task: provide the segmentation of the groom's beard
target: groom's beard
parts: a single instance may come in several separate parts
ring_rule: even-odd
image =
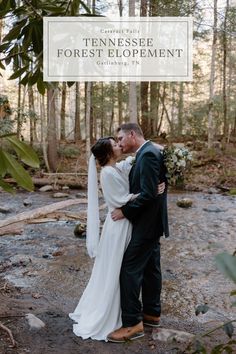
[[[129,153],[135,153],[136,151],[136,149],[132,146],[127,146],[129,147],[125,147],[123,148],[122,146],[122,153],[126,154]]]

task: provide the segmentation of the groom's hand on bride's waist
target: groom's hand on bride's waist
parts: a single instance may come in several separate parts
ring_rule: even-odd
[[[161,182],[163,183],[158,184],[157,190],[157,194],[163,194],[165,190],[166,184],[165,186],[165,182]]]
[[[115,221],[120,220],[124,218],[125,218],[125,217],[121,209],[114,209],[111,213],[112,220]]]

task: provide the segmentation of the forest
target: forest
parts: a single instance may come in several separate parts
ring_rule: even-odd
[[[58,169],[60,145],[68,142],[77,145],[82,141],[86,141],[88,153],[91,142],[103,135],[114,135],[117,127],[123,122],[132,121],[140,124],[147,138],[167,137],[169,141],[178,140],[201,140],[206,142],[209,150],[219,146],[225,149],[228,143],[235,143],[236,130],[235,75],[236,70],[235,53],[235,7],[230,7],[230,1],[223,2],[213,1],[155,1],[127,2],[119,1],[111,7],[114,15],[121,15],[156,16],[194,16],[194,29],[193,82],[153,82],[129,83],[123,82],[101,83],[91,82],[87,83],[79,82],[51,83],[43,82],[42,71],[43,50],[42,45],[42,25],[43,16],[53,16],[104,15],[109,5],[101,1],[88,3],[77,1],[42,1],[18,2],[10,1],[1,1],[1,21],[0,25],[1,55],[1,132],[16,130],[17,136],[42,149],[46,168],[53,173]]]
[[[29,352],[34,354],[113,353],[160,353],[233,353],[236,347],[235,334],[235,289],[235,252],[236,210],[235,206],[236,182],[236,0],[12,0],[0,0],[0,272],[0,352],[5,354]],[[84,341],[74,336],[68,314],[77,302],[89,278],[94,262],[85,254],[88,162],[92,145],[102,136],[117,136],[117,128],[123,123],[138,123],[143,130],[145,138],[164,146],[170,159],[165,162],[173,172],[170,176],[169,205],[170,240],[163,240],[163,337],[156,331],[147,330],[144,340],[119,346],[90,340]],[[103,81],[47,82],[43,80],[43,17],[99,17],[103,16],[130,17],[193,17],[193,81]],[[99,193],[101,221],[105,221],[106,209],[103,197]],[[30,319],[43,320],[36,330]],[[180,157],[180,166],[173,162],[173,154],[176,160]]]

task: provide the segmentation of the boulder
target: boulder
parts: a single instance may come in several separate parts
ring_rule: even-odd
[[[86,224],[84,223],[79,223],[75,226],[74,233],[74,234],[76,237],[83,238],[86,236]]]
[[[26,199],[23,201],[23,205],[26,206],[31,206],[32,204],[32,200],[28,199]]]
[[[38,190],[41,192],[46,192],[54,190],[52,189],[54,188],[50,185],[46,185],[42,187]]]
[[[172,329],[159,328],[154,331],[153,329],[153,333],[152,336],[153,340],[157,340],[165,342],[176,342],[183,343],[191,341],[194,339],[195,335],[192,334],[187,332],[181,331],[176,330]]]
[[[53,198],[65,198],[69,197],[69,194],[68,193],[64,193],[58,192],[53,194]]]
[[[212,205],[214,206],[209,206],[205,208],[203,208],[204,211],[209,212],[216,212],[216,213],[228,211],[225,209],[223,209],[217,206]]]
[[[62,190],[69,190],[70,189],[69,186],[66,185],[62,187]]]
[[[180,198],[182,199],[178,199],[176,203],[177,205],[178,206],[182,208],[190,208],[192,206],[193,202],[190,198]]]
[[[8,207],[2,206],[0,206],[0,213],[5,214],[11,213],[12,211],[12,209]]]
[[[30,327],[30,329],[36,330],[40,330],[41,328],[45,327],[45,323],[37,317],[34,315],[30,313],[26,314],[25,316],[28,321],[28,323]]]

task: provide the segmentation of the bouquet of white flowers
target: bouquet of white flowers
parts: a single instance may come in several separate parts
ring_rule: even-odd
[[[190,151],[186,148],[184,147],[178,147],[170,146],[164,148],[163,152],[165,165],[167,169],[167,173],[166,175],[170,184],[174,186],[178,185],[179,184],[183,184],[184,179],[184,175],[186,171],[189,167],[190,166],[190,162],[192,159],[192,155]]]

